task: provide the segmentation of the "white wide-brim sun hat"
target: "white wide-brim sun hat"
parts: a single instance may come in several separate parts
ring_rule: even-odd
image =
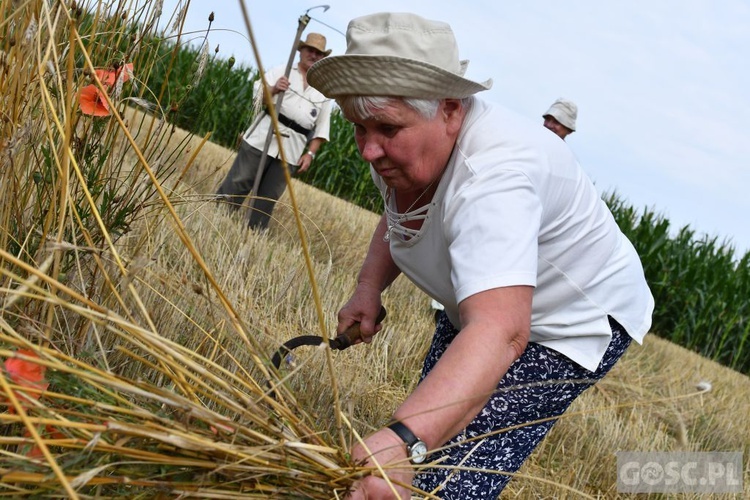
[[[459,60],[457,43],[449,25],[443,22],[428,20],[414,14],[404,13],[380,13],[356,18],[350,22],[347,29],[347,49],[344,55],[332,56],[317,62],[308,70],[307,81],[327,97],[334,98],[346,95],[373,96],[393,96],[428,99],[463,98],[492,87],[492,79],[476,82],[463,77],[469,62]]]

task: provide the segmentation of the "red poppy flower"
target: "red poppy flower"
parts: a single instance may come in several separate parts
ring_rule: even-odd
[[[44,377],[46,369],[44,365],[23,359],[14,357],[5,360],[4,364],[6,372],[15,383],[28,386],[35,386],[44,385]],[[39,358],[36,352],[26,349],[21,349],[16,352],[27,357]]]
[[[50,425],[47,425],[43,427],[37,428],[37,432],[45,439],[51,439],[58,440],[67,438],[67,436],[54,426]],[[18,453],[31,458],[37,458],[42,459],[44,455],[40,447],[36,443],[19,446]],[[28,428],[24,428],[23,437],[30,438],[31,434]]]
[[[37,389],[43,391],[47,389],[49,384],[45,379],[46,366],[32,361],[13,357],[5,360],[4,365],[6,375],[13,383],[22,387]],[[20,446],[17,453],[34,458],[43,458],[42,450],[35,444]],[[51,439],[63,439],[67,437],[58,429],[51,425],[47,425],[39,429],[40,434]],[[38,400],[41,396],[40,392],[29,393],[20,390],[14,391],[18,400],[26,408],[30,400]],[[37,354],[33,351],[25,349],[20,349],[16,352],[32,358],[38,358]],[[29,438],[31,434],[28,428],[24,428],[23,437]],[[15,408],[9,405],[7,409],[8,413],[15,414]]]
[[[110,70],[98,69],[94,71],[102,84],[110,87],[115,85],[118,77],[122,72],[122,81],[124,82],[129,80],[133,72],[133,63],[128,63],[116,70]]]
[[[99,116],[109,116],[111,113],[106,100],[95,84],[91,84],[82,88],[79,97],[79,101],[81,112],[88,115]]]
[[[5,360],[4,365],[7,376],[14,383],[20,386],[35,389],[46,390],[49,384],[45,379],[45,375],[46,367],[38,363],[14,357]],[[31,399],[39,399],[41,394],[37,392],[31,393],[22,392],[21,402]],[[33,351],[24,349],[20,349],[17,353],[30,357],[38,358],[38,355]],[[8,411],[13,414],[14,408],[9,407]]]

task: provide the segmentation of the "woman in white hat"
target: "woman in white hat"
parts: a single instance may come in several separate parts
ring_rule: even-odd
[[[564,143],[533,122],[473,95],[490,87],[491,81],[479,83],[463,77],[467,65],[459,60],[456,42],[449,25],[410,14],[381,13],[354,19],[347,28],[347,54],[323,59],[312,66],[307,80],[325,95],[336,99],[347,119],[354,123],[357,146],[384,198],[384,213],[374,233],[352,297],[339,312],[339,331],[358,321],[368,343],[380,328],[374,322],[381,305],[381,294],[401,272],[446,308],[439,319],[418,387],[397,407],[392,420],[352,450],[353,458],[383,466],[389,480],[381,479],[377,468],[357,483],[351,498],[391,498],[394,490],[404,499],[410,496],[408,485],[451,499],[495,498],[559,416],[580,393],[606,374],[633,339],[640,342],[650,327],[653,301],[637,254]],[[421,465],[417,474],[411,463]]]

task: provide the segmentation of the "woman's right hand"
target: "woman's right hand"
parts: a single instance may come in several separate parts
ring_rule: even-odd
[[[289,86],[289,80],[285,76],[281,76],[274,85],[272,89],[272,94],[275,95],[284,91],[288,90]]]
[[[375,334],[382,329],[382,324],[376,324],[376,320],[381,310],[381,305],[380,290],[376,289],[365,284],[359,284],[353,295],[338,313],[338,322],[337,333],[342,333],[355,323],[360,323],[360,328],[362,341],[366,343],[370,343]]]

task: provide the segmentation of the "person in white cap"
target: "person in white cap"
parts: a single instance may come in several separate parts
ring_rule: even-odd
[[[477,82],[465,77],[466,63],[459,60],[457,44],[449,24],[406,13],[380,13],[353,19],[347,27],[347,53],[318,61],[308,72],[309,83],[335,100],[352,125],[360,155],[370,164],[372,177],[384,200],[384,213],[373,235],[352,296],[338,313],[339,333],[358,321],[366,344],[382,328],[375,322],[381,307],[381,293],[402,273],[444,307],[425,360],[420,383],[396,409],[391,420],[353,447],[351,456],[360,476],[350,492],[351,499],[408,497],[415,492],[462,500],[496,498],[515,472],[573,400],[610,370],[634,339],[640,343],[650,327],[654,303],[637,254],[567,146],[535,122],[474,95],[491,87],[491,81]]]
[[[288,79],[285,75],[285,66],[278,66],[266,72],[264,79],[269,86],[272,97],[285,92],[278,115],[285,157],[294,171],[303,172],[309,169],[320,147],[329,140],[330,126],[331,102],[318,91],[307,84],[307,72],[314,63],[328,56],[332,51],[326,48],[326,38],[322,34],[309,33],[304,41],[300,40],[297,47],[299,58],[297,65],[292,67]],[[272,119],[268,113],[264,112],[259,122],[254,123],[243,135],[238,153],[230,170],[218,189],[217,194],[233,210],[239,209],[254,186]],[[248,222],[249,227],[256,229],[265,229],[268,225],[275,204],[286,188],[286,183],[279,144],[274,138],[269,145],[258,188]],[[263,98],[259,79],[255,84],[254,95],[257,102]]]
[[[555,133],[563,140],[570,134],[576,130],[577,111],[577,107],[575,103],[565,98],[559,98],[554,102],[546,112],[542,115],[544,119],[544,126]]]

